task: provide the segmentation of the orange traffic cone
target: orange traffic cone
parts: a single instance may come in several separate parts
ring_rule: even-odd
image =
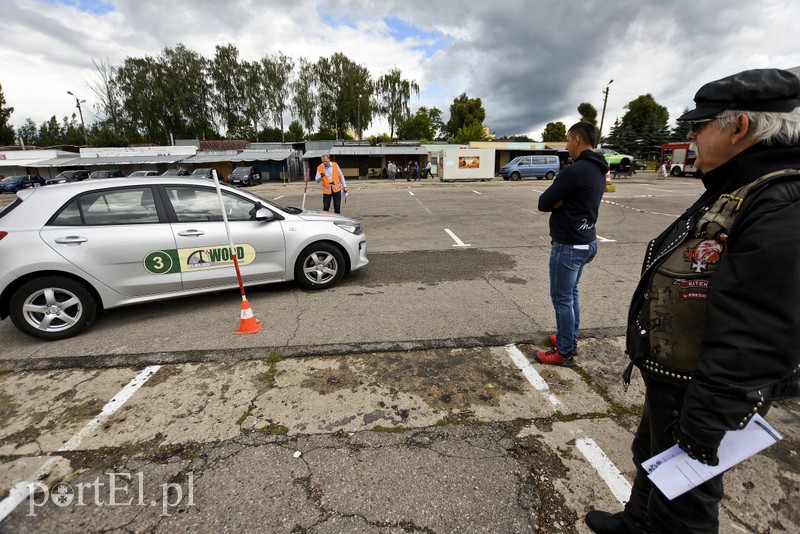
[[[239,329],[234,334],[250,334],[257,333],[264,324],[258,321],[257,321],[246,297],[242,296],[242,306],[240,318],[240,325]]]
[[[610,170],[607,172],[605,176],[606,182],[605,188],[605,192],[615,192],[617,187],[613,184],[612,180],[612,176]]]

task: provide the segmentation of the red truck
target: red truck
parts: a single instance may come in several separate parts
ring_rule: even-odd
[[[661,150],[661,162],[667,160],[669,171],[672,176],[683,176],[688,173],[696,175],[698,171],[695,166],[696,154],[689,142],[680,142],[678,143],[670,143],[662,145]]]

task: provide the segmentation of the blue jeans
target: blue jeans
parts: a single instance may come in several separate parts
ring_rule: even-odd
[[[597,251],[597,243],[593,242],[587,245],[566,245],[552,242],[549,266],[550,270],[550,295],[555,310],[557,330],[557,349],[562,354],[569,354],[574,350],[576,340],[579,336],[580,316],[580,308],[578,286],[584,266],[593,260]]]

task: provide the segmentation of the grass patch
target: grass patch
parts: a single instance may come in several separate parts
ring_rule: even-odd
[[[7,369],[0,369],[0,377],[2,377],[10,374],[14,371]]]
[[[252,413],[249,409],[241,415],[237,420],[235,424],[238,426],[241,426],[247,418],[251,416],[253,414]]]
[[[449,414],[442,419],[436,422],[435,426],[440,427],[451,425],[473,426],[474,427],[483,426],[485,423],[476,418],[472,413],[460,413],[458,414]]]
[[[280,436],[287,435],[289,430],[288,427],[278,424],[271,424],[258,429],[258,432],[267,435],[276,436]]]

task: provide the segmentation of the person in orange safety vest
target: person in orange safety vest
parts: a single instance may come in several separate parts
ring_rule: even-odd
[[[334,208],[335,213],[339,214],[341,205],[342,189],[347,195],[347,185],[343,174],[340,168],[336,162],[331,162],[329,154],[323,154],[321,158],[322,162],[317,168],[317,172],[315,176],[315,183],[322,183],[323,197],[323,210],[330,211],[331,200],[333,200]]]

